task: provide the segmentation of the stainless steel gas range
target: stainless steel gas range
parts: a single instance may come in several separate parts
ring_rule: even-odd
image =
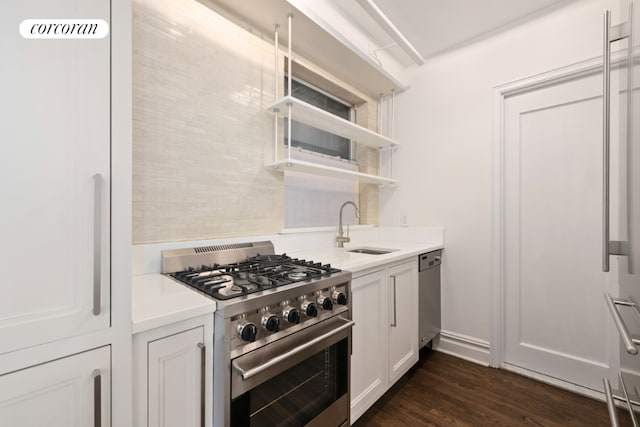
[[[350,286],[351,273],[333,268],[329,265],[277,255],[271,242],[248,243],[163,251],[163,273],[207,296],[216,299],[214,350],[214,420],[215,426],[349,426],[349,387],[351,342]]]

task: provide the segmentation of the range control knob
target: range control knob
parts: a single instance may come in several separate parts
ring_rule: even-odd
[[[334,291],[332,294],[332,300],[335,304],[342,305],[346,305],[347,303],[347,299],[346,295],[342,292],[338,291]]]
[[[238,325],[237,332],[239,338],[245,341],[250,342],[254,342],[256,338],[257,332],[257,328],[255,324],[249,322],[247,323],[242,323]]]
[[[283,316],[289,323],[294,324],[298,324],[300,320],[300,315],[299,311],[295,308],[291,307],[286,307],[283,311]]]
[[[278,332],[279,328],[279,319],[277,315],[271,314],[267,314],[262,317],[262,319],[261,323],[263,328],[270,332]]]
[[[317,306],[314,302],[306,301],[302,303],[301,308],[301,309],[306,316],[311,317],[316,317],[317,315]]]
[[[332,310],[333,306],[333,303],[330,297],[322,295],[317,300],[317,301],[320,306],[323,310]]]

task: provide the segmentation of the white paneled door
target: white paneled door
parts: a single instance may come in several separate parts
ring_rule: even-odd
[[[601,270],[602,204],[602,75],[596,74],[579,77],[514,95],[505,99],[504,204],[504,331],[505,335],[504,362],[508,368],[522,369],[595,390],[601,390],[603,377],[614,378],[618,365],[617,340],[602,294],[610,291],[609,276]]]

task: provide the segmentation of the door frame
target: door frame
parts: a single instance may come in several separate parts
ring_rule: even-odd
[[[602,55],[590,59],[546,72],[506,83],[493,88],[492,119],[493,123],[491,156],[492,160],[491,173],[492,186],[491,279],[491,316],[490,321],[491,327],[489,363],[491,367],[498,368],[503,366],[505,341],[504,334],[504,295],[505,291],[504,280],[504,235],[504,187],[505,183],[504,172],[505,164],[504,160],[505,144],[504,128],[505,124],[505,101],[507,97],[523,93],[602,72]],[[626,52],[616,52],[611,55],[611,65],[612,69],[623,64]]]

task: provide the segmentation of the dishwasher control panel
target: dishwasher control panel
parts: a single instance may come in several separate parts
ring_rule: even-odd
[[[437,250],[422,254],[419,257],[419,271],[425,270],[429,268],[437,266],[441,264],[441,258],[442,250]]]

